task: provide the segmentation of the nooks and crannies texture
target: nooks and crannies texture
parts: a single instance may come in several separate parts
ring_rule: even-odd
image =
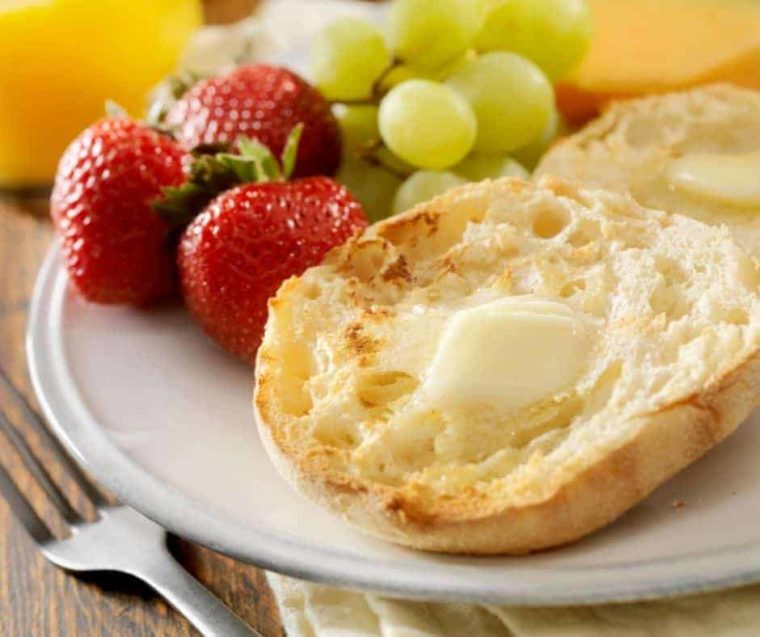
[[[270,304],[270,316],[258,359],[255,403],[261,435],[276,466],[298,489],[373,535],[416,548],[463,553],[520,553],[569,542],[607,524],[733,431],[757,404],[760,393],[760,268],[732,239],[728,230],[642,207],[629,198],[548,178],[535,184],[513,178],[463,187],[377,225],[330,254],[324,263],[285,283]],[[430,406],[423,384],[446,323],[457,310],[516,295],[530,295],[564,304],[587,321],[594,335],[584,370],[571,387],[512,413],[497,413],[488,407],[437,409]]]

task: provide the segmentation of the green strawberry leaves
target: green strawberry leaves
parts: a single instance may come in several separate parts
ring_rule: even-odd
[[[165,123],[166,116],[174,104],[179,100],[196,84],[206,78],[206,76],[192,71],[184,71],[177,74],[168,76],[153,92],[155,97],[147,110],[146,122],[153,128],[171,135],[172,131]]]
[[[295,167],[299,142],[303,131],[303,125],[299,124],[290,132],[279,162],[268,148],[256,140],[248,138],[240,138],[237,143],[239,154],[222,153],[216,154],[216,159],[235,173],[241,183],[260,183],[274,181],[285,181],[290,178]]]
[[[298,124],[290,133],[279,161],[266,146],[254,139],[242,138],[237,140],[238,153],[231,153],[228,145],[212,145],[196,147],[192,152],[194,158],[187,181],[182,186],[163,188],[163,197],[151,203],[154,210],[174,229],[184,227],[207,206],[210,201],[220,194],[236,186],[248,183],[261,183],[289,180],[295,167],[299,143],[303,130],[303,124]]]
[[[247,138],[240,138],[237,143],[241,154],[222,153],[216,156],[217,160],[234,172],[237,176],[241,183],[258,183],[279,180],[282,171],[279,164],[269,149],[258,141]]]
[[[178,187],[167,187],[163,189],[163,197],[153,202],[151,207],[173,228],[180,228],[186,225],[214,198],[219,194],[242,183],[230,169],[216,159],[216,155],[199,154],[191,165],[189,177],[183,185]]]
[[[297,124],[290,133],[285,144],[281,159],[283,174],[286,180],[290,179],[294,171],[297,157],[298,148],[303,132],[304,127],[303,124]]]

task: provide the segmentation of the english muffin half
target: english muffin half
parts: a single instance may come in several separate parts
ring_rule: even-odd
[[[628,197],[550,179],[535,183],[508,179],[462,187],[404,214],[385,220],[330,254],[321,265],[285,282],[274,299],[256,369],[255,405],[260,434],[277,469],[300,491],[374,536],[418,549],[471,554],[523,553],[573,541],[609,523],[732,432],[757,404],[760,385],[760,268],[732,239],[728,231],[686,217],[645,209]]]
[[[760,92],[727,84],[716,84],[685,91],[616,102],[602,116],[578,132],[557,143],[543,158],[536,170],[536,175],[555,175],[580,181],[588,186],[629,193],[642,205],[691,216],[711,224],[727,224],[738,242],[756,255],[760,255]],[[694,159],[704,164],[705,155],[712,156],[713,174],[705,164],[698,171],[701,184],[683,176],[683,168],[694,164]],[[739,170],[747,175],[744,193],[740,192],[740,184],[733,183],[734,200],[726,189]],[[755,169],[733,167],[735,159],[750,157]]]

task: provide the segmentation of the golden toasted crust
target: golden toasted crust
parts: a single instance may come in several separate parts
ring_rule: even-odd
[[[458,520],[457,512],[443,509],[434,520],[406,509],[404,501],[359,482],[349,483],[333,480],[329,474],[320,476],[301,473],[293,466],[273,439],[269,427],[261,426],[259,430],[268,453],[282,475],[308,497],[339,514],[349,523],[381,539],[405,545],[415,549],[460,554],[523,554],[572,542],[612,522],[667,480],[698,459],[731,434],[757,404],[760,381],[760,355],[756,355],[723,378],[717,386],[644,417],[639,435],[568,482],[547,499],[527,507],[512,507],[475,519]],[[260,398],[256,400],[258,423],[266,422]]]
[[[506,482],[465,482],[450,492],[410,471],[411,478],[393,482],[357,466],[356,442],[342,443],[341,435],[356,436],[349,423],[337,433],[311,415],[318,390],[302,391],[316,374],[312,352],[319,337],[334,332],[336,346],[330,350],[330,401],[340,408],[332,413],[337,424],[344,412],[336,393],[354,384],[354,375],[385,368],[383,356],[392,345],[383,338],[383,327],[400,320],[399,299],[432,288],[436,294],[462,294],[459,279],[475,280],[467,249],[466,230],[484,222],[483,200],[500,209],[500,224],[540,197],[537,210],[576,213],[580,204],[583,222],[599,222],[608,242],[629,226],[656,227],[691,236],[690,241],[713,253],[734,249],[723,233],[686,219],[642,209],[626,198],[586,191],[570,183],[549,179],[536,186],[515,180],[466,187],[379,225],[329,256],[324,266],[285,283],[272,303],[270,320],[258,360],[255,408],[261,438],[276,467],[297,489],[361,529],[386,540],[423,550],[475,554],[524,553],[573,541],[609,523],[730,434],[760,401],[760,314],[752,298],[739,322],[746,327],[724,328],[744,335],[747,343],[725,352],[725,361],[696,385],[682,384],[669,394],[641,401],[641,407],[627,412],[616,406],[613,389],[589,393],[600,403],[586,412],[571,411],[556,446],[537,447],[521,459],[527,477]],[[499,245],[505,270],[499,277],[488,276],[488,286],[519,285],[521,262],[509,245]],[[665,325],[656,317],[640,321],[634,316],[605,326],[632,335],[653,334]],[[583,243],[562,253],[580,271],[590,270],[604,248]],[[575,434],[583,435],[582,427],[610,438],[602,444],[580,442],[580,459],[570,451],[554,460],[553,453]],[[372,426],[394,426],[404,398],[388,403],[392,416],[378,415],[380,425],[371,424],[378,405],[366,396],[359,406]],[[757,293],[758,263],[737,252],[737,265],[750,268],[748,290]],[[338,329],[326,315],[342,303],[352,306],[347,316],[362,316],[361,320],[337,320]],[[536,226],[552,218],[533,216],[527,225],[540,234],[552,234],[557,229]],[[613,428],[593,420],[594,411],[619,420]],[[312,313],[304,299],[325,295],[329,297]],[[577,229],[566,238],[561,233],[544,241],[573,242]],[[582,307],[595,312],[595,296]],[[342,355],[352,375],[343,375]],[[601,386],[609,365],[594,382]],[[335,281],[346,285],[337,296]],[[292,360],[300,360],[303,368],[293,369]],[[414,382],[402,390],[416,392]],[[433,279],[440,287],[425,287]],[[496,231],[485,240],[495,241]]]

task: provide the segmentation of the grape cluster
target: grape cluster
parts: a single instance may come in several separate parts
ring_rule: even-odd
[[[528,175],[522,164],[532,166],[556,134],[559,124],[552,83],[576,67],[582,59],[591,38],[591,19],[585,0],[393,0],[384,29],[358,18],[345,18],[332,23],[314,38],[311,57],[313,80],[332,103],[344,134],[344,157],[338,177],[354,192],[374,219],[403,210],[465,182],[510,175]]]

